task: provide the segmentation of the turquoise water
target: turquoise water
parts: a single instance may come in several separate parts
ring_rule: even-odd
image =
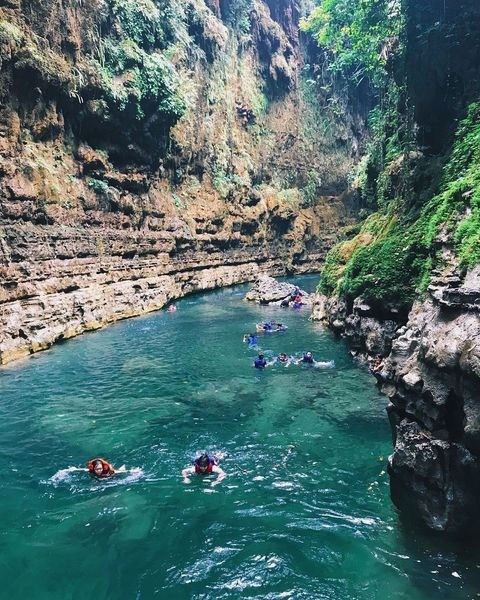
[[[384,408],[387,400],[379,395],[372,379],[355,365],[343,343],[307,319],[307,314],[243,303],[244,286],[180,300],[177,314],[160,313],[128,321],[73,340],[0,371],[0,466],[3,476],[0,485],[0,556],[1,598],[15,599],[261,599],[411,600],[476,598],[480,587],[479,553],[403,525],[390,502],[385,460],[392,447]],[[258,321],[274,317],[288,323],[289,332],[262,337],[259,345],[267,352],[313,350],[317,359],[336,361],[333,369],[276,366],[260,373],[250,366],[255,353],[240,340]],[[197,476],[190,485],[183,485],[180,470],[202,449],[228,453],[222,465],[229,477],[217,487]],[[137,471],[102,482],[94,481],[84,472],[65,469],[84,466],[87,459],[98,455]],[[317,277],[297,279],[301,285],[312,288]]]

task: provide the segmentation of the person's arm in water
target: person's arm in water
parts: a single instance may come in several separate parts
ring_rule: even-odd
[[[195,473],[195,468],[193,467],[188,467],[182,470],[183,483],[187,484],[191,483],[191,480],[189,476]]]
[[[226,473],[224,472],[222,468],[217,465],[214,465],[212,471],[213,473],[217,473],[218,475],[217,479],[211,483],[211,487],[214,487],[220,483],[226,477]]]

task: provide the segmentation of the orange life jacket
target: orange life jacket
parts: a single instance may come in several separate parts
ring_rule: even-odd
[[[96,458],[88,461],[88,468],[90,473],[97,477],[103,478],[108,477],[112,475],[114,471],[113,467],[105,460],[101,458]],[[94,470],[94,464],[99,461],[102,463],[102,467],[103,469],[101,474],[97,475]]]

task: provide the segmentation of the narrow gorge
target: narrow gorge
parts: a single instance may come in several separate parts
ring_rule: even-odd
[[[478,532],[480,491],[480,13],[478,0],[89,0],[0,0],[0,364],[9,363],[113,322],[155,311],[190,293],[252,281],[261,273],[276,276],[321,273],[312,316],[346,339],[355,357],[365,364],[374,357],[383,359],[375,377],[386,396],[395,449],[388,462],[392,499],[402,514],[410,514],[434,531],[463,535]]]

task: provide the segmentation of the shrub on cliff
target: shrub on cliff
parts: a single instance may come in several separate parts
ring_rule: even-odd
[[[362,225],[360,231],[354,238],[339,243],[329,254],[321,276],[319,290],[328,295],[336,293],[351,301],[361,295],[368,301],[378,305],[387,302],[394,303],[402,308],[408,308],[417,293],[425,291],[432,268],[440,266],[442,258],[438,254],[436,241],[441,232],[443,239],[449,239],[461,265],[465,270],[480,262],[480,102],[470,105],[466,118],[460,122],[456,136],[438,192],[426,203],[417,217],[412,218],[405,214],[405,206],[401,200],[391,204],[389,210],[392,216],[377,214],[371,215]],[[393,210],[404,216],[393,216]]]
[[[318,6],[301,22],[301,28],[312,35],[319,45],[330,53],[329,67],[333,72],[351,80],[356,84],[367,77],[374,86],[381,86],[385,78],[387,61],[389,57],[389,53],[400,33],[402,21],[401,0],[323,0],[317,1]]]

